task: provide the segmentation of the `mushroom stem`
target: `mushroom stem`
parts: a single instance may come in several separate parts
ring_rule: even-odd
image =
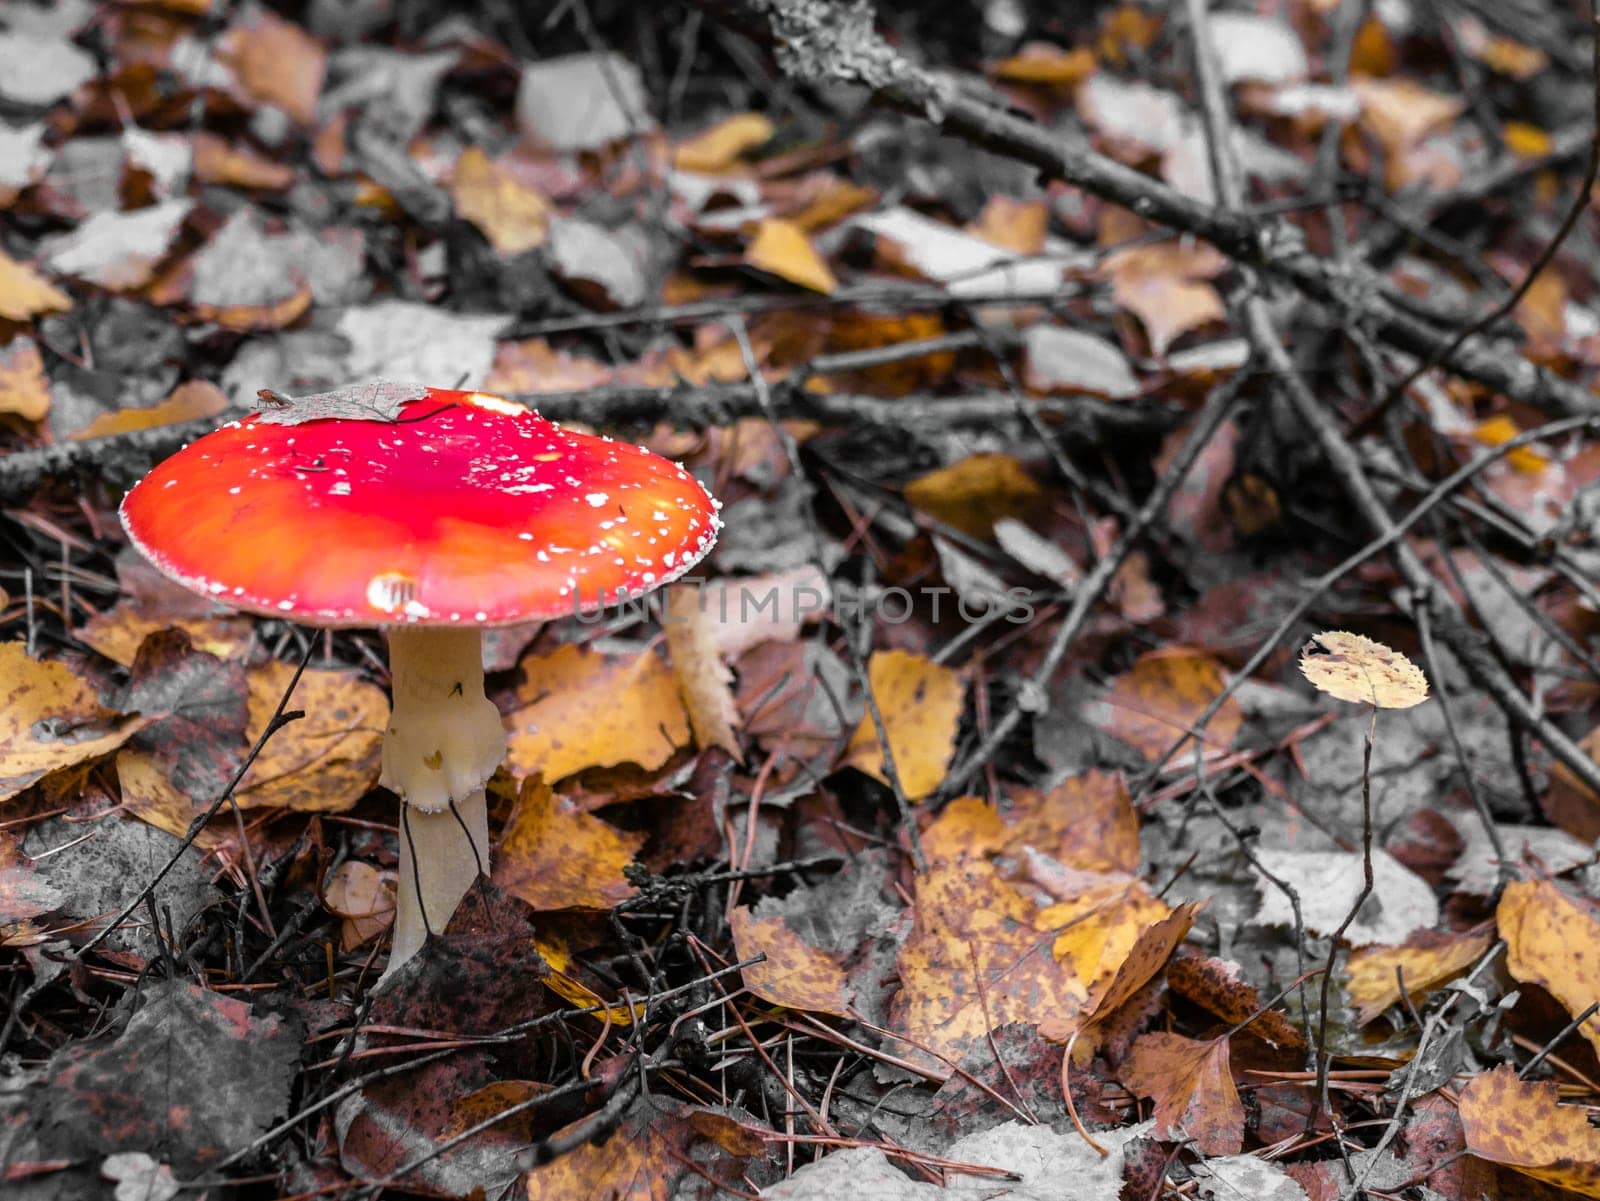
[[[382,750],[381,783],[401,797],[400,866],[392,949],[380,986],[422,946],[428,934],[443,931],[465,893],[489,866],[485,785],[504,756],[505,737],[499,713],[484,693],[481,633],[475,628],[410,626],[388,629],[394,707]]]

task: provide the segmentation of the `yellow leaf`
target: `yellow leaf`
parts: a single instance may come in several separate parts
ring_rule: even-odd
[[[1017,459],[1004,453],[977,453],[911,481],[904,490],[907,503],[937,519],[976,538],[990,537],[995,522],[1005,518],[1024,519],[1037,507],[1044,493]]]
[[[491,875],[496,885],[539,911],[574,909],[610,909],[635,893],[622,873],[644,841],[640,835],[620,831],[603,820],[577,810],[555,794],[540,777],[526,780],[502,841]]]
[[[545,242],[548,232],[549,207],[543,196],[517,179],[479,147],[468,147],[457,160],[452,185],[452,194],[458,214],[479,228],[497,252],[509,256],[535,249]]]
[[[1590,910],[1569,899],[1556,885],[1548,881],[1515,881],[1507,885],[1495,913],[1500,935],[1507,943],[1506,969],[1515,980],[1540,985],[1576,1016],[1600,996],[1600,921]],[[1600,1053],[1600,1017],[1592,1016],[1579,1027],[1582,1034]]]
[[[306,669],[287,707],[304,711],[305,716],[269,739],[235,793],[241,807],[286,809],[301,812],[339,812],[351,808],[378,782],[382,740],[391,709],[384,691],[350,671]],[[246,739],[252,743],[263,733],[295,671],[292,665],[272,659],[250,671]]]
[[[1092,50],[1080,47],[1066,52],[1053,44],[1036,42],[1024,46],[1018,54],[995,63],[991,70],[996,78],[1013,82],[1061,87],[1072,87],[1095,72],[1097,65]]]
[[[1501,1065],[1491,1072],[1475,1075],[1460,1093],[1459,1112],[1467,1149],[1474,1155],[1586,1197],[1600,1198],[1600,1131],[1591,1125],[1584,1107],[1559,1105],[1557,1087],[1551,1082],[1523,1083],[1509,1065]]]
[[[848,1017],[846,977],[841,965],[828,953],[805,942],[781,917],[758,919],[748,909],[738,908],[728,918],[740,961],[765,952],[766,960],[741,970],[745,986],[758,998],[782,1007]]]
[[[738,761],[743,762],[734,727],[741,722],[730,685],[731,675],[718,648],[715,630],[699,588],[681,584],[668,587],[662,624],[671,661],[675,668],[696,743],[702,748],[718,746]]]
[[[838,286],[837,280],[800,226],[790,221],[779,218],[767,218],[759,223],[755,236],[746,250],[745,261],[751,266],[806,288],[826,295],[834,292]]]
[[[746,153],[764,144],[772,138],[775,127],[767,117],[753,113],[742,113],[729,117],[711,128],[679,144],[673,151],[673,166],[680,171],[714,174],[729,170]]]
[[[1427,683],[1422,671],[1404,655],[1372,639],[1344,631],[1331,631],[1315,635],[1302,649],[1300,671],[1318,690],[1342,700],[1389,709],[1411,708],[1427,699]]]
[[[218,415],[227,409],[227,399],[215,384],[196,380],[179,385],[167,399],[151,407],[127,409],[97,415],[86,427],[70,436],[73,440],[110,436]]]
[[[1549,154],[1552,148],[1552,140],[1549,134],[1541,128],[1520,121],[1507,121],[1502,129],[1507,150],[1518,158],[1529,159],[1541,158]]]
[[[913,801],[928,796],[942,783],[954,750],[955,738],[963,704],[963,688],[958,672],[916,655],[896,650],[873,653],[868,665],[869,686],[883,721],[898,777],[906,796]],[[855,732],[846,751],[845,762],[887,783],[875,725],[869,710]]]
[[[14,414],[31,423],[43,420],[50,410],[51,401],[48,382],[44,372],[42,357],[33,339],[23,336],[0,348],[0,414]]]
[[[504,717],[509,734],[508,765],[519,776],[540,773],[553,782],[591,767],[634,763],[648,770],[660,767],[679,748],[689,744],[689,727],[675,675],[660,656],[647,652],[634,655],[608,656],[569,644],[546,656],[525,658],[521,664],[522,678],[516,693],[519,705]]]
[[[71,298],[36,272],[32,267],[14,260],[0,251],[0,319],[22,322],[47,313],[68,311],[72,305]]]
[[[642,1019],[647,1007],[643,1002],[636,1002],[632,1005],[609,1005],[600,995],[569,973],[574,961],[571,950],[563,939],[552,935],[536,936],[533,943],[551,971],[542,979],[546,987],[576,1007],[597,1009],[594,1018],[624,1027],[631,1025],[636,1017]]]
[[[113,751],[150,722],[146,718],[125,716],[103,708],[94,689],[63,664],[31,659],[20,641],[0,642],[0,802],[14,796],[52,772],[82,763]]]
[[[1502,445],[1523,432],[1509,415],[1502,414],[1480,421],[1473,431],[1473,437],[1481,444],[1492,447]],[[1537,475],[1543,471],[1548,464],[1547,459],[1532,446],[1521,446],[1507,453],[1505,459],[1512,467],[1527,474]]]
[[[1049,211],[1047,203],[1044,199],[1021,201],[1003,195],[994,195],[989,198],[976,221],[967,226],[970,232],[990,243],[1023,255],[1038,255],[1043,250],[1048,229]]]
[[[1359,1023],[1364,1025],[1374,1020],[1387,1008],[1401,999],[1397,970],[1403,975],[1407,989],[1414,1001],[1419,1001],[1439,985],[1460,977],[1485,953],[1494,940],[1491,931],[1483,929],[1457,934],[1441,934],[1431,931],[1420,932],[1402,945],[1368,947],[1352,952],[1348,966],[1350,999],[1357,1009]]]

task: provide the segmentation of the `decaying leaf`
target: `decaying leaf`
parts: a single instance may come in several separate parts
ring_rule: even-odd
[[[71,435],[74,440],[109,436],[220,415],[227,409],[227,398],[215,385],[205,381],[193,380],[178,386],[167,399],[158,404],[144,408],[125,409],[99,415],[84,428]]]
[[[522,679],[516,690],[518,706],[504,716],[509,734],[508,764],[517,775],[541,774],[553,782],[588,768],[633,763],[650,770],[661,766],[679,748],[689,744],[689,724],[674,673],[660,656],[649,652],[624,656],[608,656],[569,644],[546,656],[525,658],[521,665]]]
[[[803,941],[781,917],[757,918],[748,909],[738,908],[729,915],[730,926],[740,960],[765,953],[766,961],[743,968],[742,975],[746,987],[757,996],[775,1005],[848,1018],[846,974],[833,956]]]
[[[710,174],[726,171],[735,165],[741,157],[771,140],[775,128],[768,118],[758,113],[740,113],[726,118],[694,137],[679,143],[673,150],[673,165],[677,170]]]
[[[1590,1123],[1583,1107],[1559,1105],[1556,1085],[1551,1081],[1525,1082],[1518,1079],[1513,1067],[1503,1065],[1473,1077],[1462,1090],[1459,1108],[1468,1148],[1473,1154],[1584,1197],[1600,1197],[1600,1132]]]
[[[1402,654],[1372,639],[1344,631],[1331,631],[1315,635],[1301,650],[1300,671],[1317,689],[1342,700],[1395,709],[1409,708],[1427,699],[1427,682],[1420,669]]]
[[[1139,1095],[1152,1098],[1155,1104],[1153,1137],[1166,1140],[1191,1142],[1205,1156],[1235,1155],[1242,1149],[1245,1112],[1231,1074],[1228,1038],[1199,1041],[1163,1031],[1139,1036],[1119,1074],[1128,1087]]]
[[[378,782],[382,739],[388,723],[389,704],[383,690],[350,671],[306,669],[286,707],[303,710],[306,715],[268,740],[235,791],[241,808],[276,808],[304,812],[340,812],[353,806]],[[249,713],[245,739],[252,743],[262,734],[294,675],[294,666],[274,659],[252,670],[249,677]]]
[[[117,713],[102,706],[94,690],[63,664],[29,658],[22,642],[0,642],[0,800],[8,799],[53,772],[88,761],[115,750],[150,723],[151,718]]]
[[[1108,731],[1152,759],[1164,754],[1183,734],[1195,732],[1209,753],[1214,755],[1229,749],[1243,723],[1243,713],[1234,697],[1225,700],[1203,730],[1194,730],[1194,722],[1223,690],[1225,682],[1219,662],[1207,652],[1179,646],[1160,649],[1141,656],[1130,670],[1116,677],[1104,704],[1108,707],[1105,724]]]
[[[458,213],[480,229],[496,251],[506,255],[520,254],[544,244],[548,231],[549,205],[545,198],[497,163],[479,147],[470,147],[463,151],[456,164],[452,184],[452,193]]]
[[[963,687],[958,672],[922,657],[900,651],[874,652],[868,664],[868,684],[884,725],[900,784],[909,800],[927,797],[942,783],[954,750],[954,742],[963,704]],[[887,783],[876,727],[869,711],[855,732],[846,751],[846,762]]]
[[[1287,850],[1259,847],[1254,858],[1266,870],[1298,891],[1305,929],[1328,936],[1341,927],[1363,888],[1364,875],[1363,856],[1360,852]],[[1373,889],[1344,936],[1353,945],[1402,943],[1417,930],[1432,928],[1439,918],[1439,903],[1428,884],[1380,848],[1372,851]],[[1294,910],[1281,890],[1265,878],[1254,882],[1263,900],[1253,920],[1263,924],[1293,926]]]
[[[1366,1025],[1401,998],[1400,977],[1413,1003],[1419,1004],[1435,987],[1460,977],[1493,945],[1493,932],[1487,928],[1458,934],[1441,934],[1431,931],[1419,931],[1406,943],[1396,946],[1373,946],[1353,952],[1348,963],[1350,1001],[1356,1005],[1360,1024]]]
[[[342,919],[341,944],[346,951],[353,950],[387,930],[393,922],[397,881],[396,872],[384,871],[360,860],[348,860],[338,866],[329,877],[324,890],[324,899],[330,912]]]
[[[366,420],[390,423],[397,421],[404,404],[428,396],[428,389],[423,386],[379,380],[369,380],[327,392],[295,397],[290,397],[264,389],[260,395],[263,407],[259,410],[258,421],[266,424],[295,425],[317,420]]]
[[[1600,957],[1594,949],[1600,946],[1600,919],[1588,908],[1572,900],[1551,881],[1512,881],[1503,892],[1496,914],[1500,937],[1507,942],[1505,968],[1515,979],[1542,986],[1576,1017],[1600,996]],[[1600,1052],[1600,1017],[1591,1016],[1578,1028],[1593,1048]]]
[[[981,452],[911,481],[904,490],[907,501],[916,508],[941,521],[975,537],[988,538],[998,520],[1026,518],[1043,500],[1043,491],[1013,455]]]
[[[621,831],[599,818],[581,812],[555,794],[537,775],[525,781],[493,866],[493,879],[499,887],[539,911],[574,909],[609,909],[635,893],[622,873],[642,844],[641,837]]]

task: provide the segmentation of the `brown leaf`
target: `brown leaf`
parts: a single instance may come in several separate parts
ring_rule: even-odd
[[[1169,1141],[1191,1141],[1199,1152],[1208,1156],[1236,1155],[1241,1151],[1245,1112],[1231,1075],[1228,1039],[1196,1041],[1172,1033],[1158,1032],[1138,1037],[1119,1076],[1134,1093],[1155,1100],[1153,1137]]]
[[[326,72],[327,54],[321,44],[296,25],[283,20],[265,8],[254,7],[245,21],[233,27],[223,39],[218,57],[232,69],[241,88],[252,100],[277,106],[302,125],[313,123]]]
[[[588,768],[633,763],[650,770],[661,766],[679,748],[689,744],[689,725],[674,673],[660,656],[652,653],[610,656],[569,644],[546,656],[525,658],[521,665],[522,679],[516,690],[518,705],[504,716],[509,735],[508,764],[517,775],[542,774],[553,782]]]
[[[342,919],[341,946],[344,951],[351,951],[386,931],[393,921],[397,883],[396,872],[381,870],[361,860],[347,860],[339,865],[330,876],[325,888],[324,897],[328,910]]]
[[[1248,1029],[1258,1037],[1277,1047],[1304,1049],[1304,1034],[1281,1012],[1274,1009],[1262,1010],[1262,997],[1257,989],[1239,977],[1239,966],[1231,962],[1198,953],[1187,953],[1173,957],[1167,966],[1167,983],[1172,992],[1203,1008],[1231,1026],[1254,1017]]]
[[[605,821],[578,811],[557,795],[537,776],[525,781],[493,864],[493,880],[499,887],[539,911],[574,909],[610,909],[635,893],[622,874],[644,841],[641,836],[620,831]]]
[[[149,724],[151,718],[126,716],[102,707],[94,690],[63,664],[30,659],[21,641],[0,642],[0,801],[11,798],[50,773],[88,761],[117,749],[131,736]]]
[[[1009,455],[990,452],[970,455],[951,465],[929,473],[910,482],[905,489],[906,500],[916,508],[953,527],[980,539],[991,536],[995,522],[1004,518],[1024,519],[1038,507],[1044,492],[1017,459]]]
[[[914,801],[930,795],[942,782],[954,752],[955,739],[963,705],[963,686],[958,672],[915,654],[894,650],[875,652],[868,663],[869,686],[881,716],[902,789]],[[883,755],[870,710],[849,741],[844,761],[886,783]]]
[[[744,984],[756,996],[776,1006],[849,1017],[846,975],[834,957],[804,941],[781,917],[758,919],[748,909],[737,908],[728,917],[739,960],[765,952],[766,961],[742,969]]]
[[[996,195],[989,198],[976,221],[969,225],[970,232],[1004,249],[1030,256],[1042,253],[1048,231],[1049,211],[1047,203],[1044,199],[1021,201],[1002,195]]]
[[[1557,1088],[1552,1081],[1522,1082],[1509,1065],[1473,1077],[1462,1091],[1459,1110],[1468,1149],[1477,1156],[1586,1197],[1600,1197],[1600,1131],[1590,1124],[1584,1107],[1559,1105]]]
[[[1020,788],[1011,794],[1012,805],[1005,816],[1008,832],[1005,849],[1016,854],[1028,846],[1066,866],[1085,872],[1130,874],[1138,872],[1140,857],[1138,816],[1134,810],[1125,780],[1120,774],[1094,771],[1066,779],[1046,793]]]
[[[1117,303],[1140,320],[1154,356],[1163,357],[1174,341],[1186,334],[1226,320],[1226,312],[1220,295],[1210,280],[1226,268],[1226,260],[1211,246],[1166,242],[1155,245],[1129,248],[1108,256],[1102,269],[1112,282],[1112,294]]]

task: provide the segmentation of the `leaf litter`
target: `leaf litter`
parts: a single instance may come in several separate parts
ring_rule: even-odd
[[[1584,246],[1593,214],[1553,254],[1591,100],[1576,27],[1556,12],[1432,13],[1380,5],[1349,30],[1314,0],[1202,14],[1218,91],[1207,96],[1190,22],[1136,0],[1046,19],[1016,4],[915,24],[904,6],[836,10],[827,31],[779,0],[745,6],[777,54],[723,25],[725,5],[644,12],[591,2],[535,30],[515,13],[372,5],[11,5],[0,33],[0,501],[0,950],[9,979],[0,1139],[9,1186],[56,1196],[165,1198],[246,1178],[295,1196],[378,1182],[432,1196],[1004,1196],[1345,1198],[1357,1173],[1374,1196],[1600,1195],[1584,1106],[1599,1103],[1594,840],[1600,833],[1591,441],[1585,413],[1600,361]],[[393,422],[422,385],[485,388],[680,459],[725,502],[726,530],[703,578],[661,605],[497,634],[488,675],[509,748],[487,790],[495,869],[392,984],[375,994],[396,896],[398,833],[375,779],[388,709],[378,634],[309,632],[164,591],[127,565],[113,513],[121,489],[210,420]],[[1429,339],[1500,303],[1536,261],[1539,269],[1465,358]],[[1302,375],[1335,425],[1315,430],[1291,401]]]

